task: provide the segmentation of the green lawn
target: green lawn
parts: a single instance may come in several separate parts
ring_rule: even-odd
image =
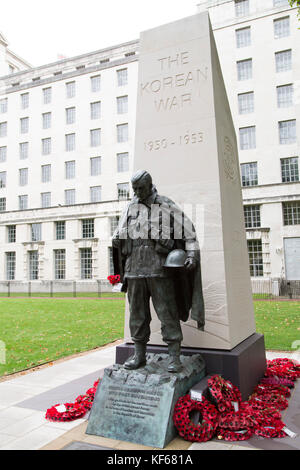
[[[83,351],[89,350],[109,343],[123,337],[124,317],[124,298],[119,298],[120,294],[111,294],[107,296],[116,298],[103,298],[51,299],[24,299],[12,298],[0,300],[0,341],[5,342],[6,352],[6,364],[0,364],[0,376],[12,373]],[[300,302],[283,302],[255,301],[256,330],[265,335],[266,349],[283,350],[292,350],[292,343],[300,338]]]
[[[76,295],[72,292],[54,292],[51,297],[50,292],[31,292],[30,296],[27,292],[10,292],[9,297],[7,292],[0,292],[0,297],[8,298],[16,298],[23,297],[21,298],[40,297],[44,297],[63,298],[65,297],[70,298],[74,297],[79,298],[91,297],[91,298],[114,297],[125,297],[125,294],[121,292],[116,293],[104,292],[100,292],[100,294],[97,292],[76,292]]]
[[[0,300],[0,341],[5,342],[6,354],[6,364],[0,364],[0,376],[15,372],[79,352],[92,349],[114,341],[123,337],[124,321],[124,299],[88,299],[14,299]]]
[[[254,304],[255,309],[256,327],[257,332],[264,334],[265,338],[265,343],[266,349],[281,350],[292,350],[292,343],[295,341],[300,340],[300,302],[292,301],[283,301],[279,302],[273,301],[255,301]]]

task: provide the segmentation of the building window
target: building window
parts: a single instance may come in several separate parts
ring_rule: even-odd
[[[71,98],[75,97],[76,91],[75,85],[75,81],[70,82],[66,83],[66,96],[67,98]]]
[[[125,69],[117,70],[117,80],[118,86],[124,86],[128,84],[128,72],[126,67]]]
[[[117,126],[117,142],[120,143],[127,142],[128,140],[128,124],[120,124],[118,125]]]
[[[26,186],[28,183],[28,168],[21,168],[23,169],[19,169],[19,185],[22,186]]]
[[[0,212],[2,212],[6,211],[6,198],[4,197],[0,197]]]
[[[238,94],[238,102],[239,114],[244,114],[253,113],[254,111],[254,92],[248,92],[246,93]]]
[[[245,16],[249,14],[249,0],[235,0],[235,15],[236,17],[240,17]]]
[[[58,250],[54,250],[54,276],[56,280],[66,279],[65,278],[66,260],[66,256],[65,249],[56,249]]]
[[[275,53],[276,73],[288,71],[292,69],[292,51],[290,50],[285,50],[287,51],[283,51]]]
[[[51,103],[52,97],[52,88],[50,87],[48,87],[43,89],[43,102],[44,104],[48,104]]]
[[[117,113],[119,114],[123,114],[128,113],[128,96],[120,96],[122,97],[117,97]]]
[[[102,201],[101,200],[101,186],[92,186],[94,187],[90,187],[90,201],[94,203]]]
[[[80,249],[80,253],[81,273],[81,279],[92,279],[92,249],[90,248],[84,248]]]
[[[49,155],[51,152],[51,139],[50,137],[48,138],[43,138],[42,141],[42,154],[45,155]]]
[[[238,80],[241,81],[252,79],[252,59],[245,59],[247,60],[242,60],[237,62],[237,68]]]
[[[0,137],[6,137],[7,135],[7,122],[1,122],[0,125]]]
[[[13,280],[15,279],[16,259],[16,253],[14,252],[6,252],[6,280]]]
[[[117,171],[120,172],[124,172],[129,171],[129,156],[128,152],[123,152],[125,153],[121,153],[117,154]]]
[[[55,223],[55,230],[56,240],[61,240],[65,239],[65,221],[58,221],[56,222]]]
[[[2,171],[1,173],[0,171],[0,188],[5,188],[6,186],[6,171]]]
[[[91,77],[91,90],[92,92],[96,92],[100,91],[101,87],[101,77],[102,76],[99,75]]]
[[[35,242],[37,241],[41,241],[42,237],[41,228],[41,223],[34,223],[32,224],[31,225],[31,241]]]
[[[69,134],[65,135],[65,142],[66,148],[65,146],[66,151],[74,151],[75,149],[75,133],[71,133],[73,134]]]
[[[287,121],[283,121],[279,122],[279,140],[280,144],[291,144],[296,143],[296,120],[291,120]]]
[[[240,149],[242,150],[255,149],[256,147],[256,130],[255,126],[250,126],[252,127],[247,127],[239,129],[240,143]]]
[[[90,103],[90,115],[91,119],[100,119],[101,115],[101,103],[99,100],[98,102]]]
[[[90,172],[91,176],[96,176],[101,174],[101,158],[99,155],[98,157],[94,157],[90,158]]]
[[[8,243],[15,243],[16,241],[16,225],[10,225],[8,226],[7,227],[7,239]]]
[[[25,134],[23,133],[28,133],[29,131],[29,117],[25,117],[20,119],[20,133]]]
[[[75,204],[75,189],[68,189],[70,190],[65,190],[65,205],[71,205]]]
[[[288,17],[286,17],[284,18],[275,19],[274,22],[274,35],[275,39],[280,39],[278,38],[286,37],[290,35],[290,18]]]
[[[236,44],[237,48],[239,48],[246,47],[251,45],[251,28],[249,27],[244,27],[246,28],[237,29],[236,32]]]
[[[20,95],[21,99],[21,109],[25,109],[29,107],[29,93],[27,92],[28,93],[24,93]]]
[[[117,184],[118,198],[118,200],[125,200],[129,199],[129,183],[120,183],[122,184]]]
[[[45,165],[42,165],[41,168],[41,180],[43,183],[50,182],[51,180],[51,165],[49,164]]]
[[[288,202],[282,203],[283,211],[283,221],[284,225],[299,225],[300,223],[300,201],[294,201],[292,202]]]
[[[281,159],[281,169],[282,181],[283,183],[290,182],[299,182],[299,178],[298,157],[292,157],[288,158],[285,158]]]
[[[94,219],[83,219],[82,222],[82,238],[93,238],[94,236]]]
[[[243,187],[252,186],[258,185],[258,177],[257,166],[257,162],[253,162],[251,163],[241,164],[241,169],[242,185]]]
[[[277,86],[277,103],[279,108],[281,108],[293,106],[293,98],[294,94],[293,90],[293,86],[294,85],[290,84],[289,85]]]
[[[76,119],[76,108],[74,107],[69,107],[71,108],[66,108],[66,124],[71,124],[75,123]]]
[[[24,210],[28,208],[28,195],[20,195],[18,196],[19,202],[19,210]]]
[[[244,206],[244,211],[245,227],[248,228],[254,228],[259,227],[261,226],[260,213],[260,205],[247,205],[249,206]]]
[[[68,161],[66,162],[65,163],[65,178],[67,179],[71,179],[75,178],[75,161]]]
[[[51,127],[51,112],[47,112],[42,114],[42,125],[43,129],[47,129]]]
[[[2,113],[6,113],[8,108],[7,104],[8,102],[7,98],[2,98],[4,99],[0,99],[0,111],[1,115]]]
[[[121,216],[113,216],[115,217],[110,217],[110,234],[112,237],[117,228],[119,223],[120,217]]]
[[[32,280],[38,280],[38,276],[39,260],[38,251],[36,250],[32,251],[29,251],[29,279]]]
[[[263,264],[262,245],[262,241],[260,240],[248,240],[247,242],[248,246],[248,250],[250,269],[250,275],[253,277],[258,277],[263,276]]]
[[[92,129],[94,130],[90,130],[90,143],[92,147],[96,147],[101,145],[101,129]]]
[[[27,142],[23,142],[19,144],[19,155],[20,159],[27,159],[29,154],[29,143]]]
[[[281,6],[285,6],[285,5],[289,6],[289,0],[273,0],[273,6],[276,7]]]
[[[45,193],[41,193],[41,207],[44,208],[51,207],[51,192],[43,192]]]
[[[7,148],[6,146],[2,146],[1,148],[0,146],[0,162],[5,162],[7,158]]]

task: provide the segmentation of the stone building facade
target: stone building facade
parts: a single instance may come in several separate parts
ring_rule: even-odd
[[[133,158],[139,40],[34,68],[19,58],[19,71],[8,69],[7,41],[0,35],[0,169],[0,281],[15,280],[24,281],[105,279],[111,271],[111,235],[130,192],[129,184]],[[198,11],[209,10],[238,141],[243,196],[251,275],[253,279],[277,279],[300,280],[300,185],[299,181],[300,63],[300,32],[296,8],[290,8],[287,0],[203,0],[198,5]]]

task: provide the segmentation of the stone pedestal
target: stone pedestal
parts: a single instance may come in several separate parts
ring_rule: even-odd
[[[220,374],[226,379],[229,380],[240,389],[243,400],[247,400],[254,388],[262,377],[266,367],[266,361],[264,339],[263,335],[255,333],[230,351],[222,350],[213,350],[201,348],[190,348],[182,347],[181,354],[187,356],[195,354],[201,354],[205,362],[207,375]],[[126,343],[116,347],[116,363],[120,364],[124,363],[133,352],[134,348],[133,344]],[[161,346],[147,345],[147,352],[160,353],[166,352],[167,346]]]
[[[181,356],[181,361],[183,365],[182,371],[178,373],[169,373],[167,369],[169,357],[167,354],[147,354],[147,365],[134,371],[129,371],[117,364],[110,368],[105,369],[104,376],[97,390],[92,408],[86,433],[155,447],[163,448],[176,436],[177,432],[173,422],[173,410],[178,399],[186,393],[205,376],[205,364],[203,358],[199,355]]]

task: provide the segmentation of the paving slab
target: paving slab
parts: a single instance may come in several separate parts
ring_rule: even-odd
[[[74,441],[69,444],[61,449],[62,450],[112,450],[112,448],[104,447],[92,444],[87,443],[82,441]]]
[[[44,392],[33,398],[27,399],[18,403],[18,407],[34,409],[46,412],[46,410],[54,405],[68,402],[70,403],[74,402],[77,396],[84,394],[86,390],[92,387],[95,381],[102,377],[105,369],[100,369],[95,372],[88,374],[64,384],[58,386]]]
[[[2,446],[0,444],[0,450],[37,450],[39,449],[48,443],[56,439],[65,433],[64,429],[59,430],[54,428],[50,429],[43,426],[39,426],[38,428],[30,432],[26,433],[26,435],[15,439]]]

